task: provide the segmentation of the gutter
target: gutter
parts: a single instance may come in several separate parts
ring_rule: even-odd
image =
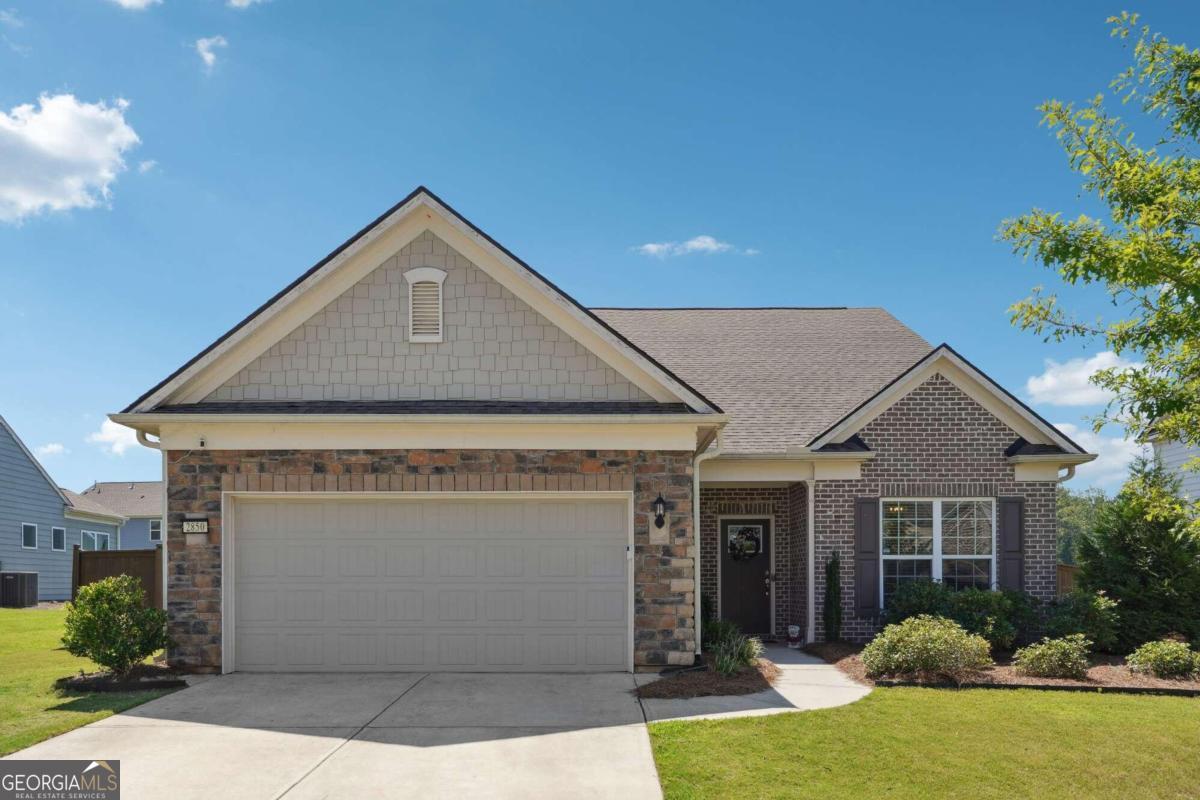
[[[702,607],[702,574],[700,514],[700,464],[720,455],[721,449],[722,432],[719,427],[716,433],[715,444],[696,455],[693,464],[693,520],[695,553],[694,562],[695,589],[694,594],[695,622],[696,638],[695,651],[698,656],[702,651],[702,616],[699,612]]]

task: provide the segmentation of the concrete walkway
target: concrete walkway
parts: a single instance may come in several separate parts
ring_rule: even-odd
[[[676,699],[643,699],[642,704],[648,721],[683,719],[712,719],[773,714],[833,707],[851,703],[869,694],[871,689],[852,680],[835,667],[814,656],[782,646],[768,645],[765,656],[779,667],[781,674],[772,689],[749,695]],[[642,674],[635,676],[641,684],[658,679],[657,675]]]

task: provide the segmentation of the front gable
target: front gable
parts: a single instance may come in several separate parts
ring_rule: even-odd
[[[429,398],[460,398],[562,399],[650,399],[658,403],[683,403],[694,412],[719,415],[720,409],[429,192],[420,187],[126,409],[126,413],[147,413],[164,406],[247,400],[254,394],[285,392],[285,399],[351,399],[354,393],[369,399]],[[393,311],[397,325],[390,325],[387,314],[393,291],[403,291],[401,257],[428,267],[438,258],[453,266],[463,283],[448,285],[454,292],[456,340],[437,342],[450,348],[424,349],[393,331],[381,339],[367,330],[398,327],[408,305],[401,297]],[[501,356],[498,330],[495,347],[490,346],[483,315],[488,313],[515,337],[500,370],[490,357]],[[329,337],[353,334],[342,354],[319,338],[324,330]],[[578,398],[567,396],[572,374],[582,374]],[[371,359],[393,359],[383,379]],[[418,371],[433,382],[428,389],[414,386]],[[397,368],[396,342],[404,343],[401,368]],[[390,340],[392,356],[384,356],[384,343]],[[529,387],[512,373],[524,373]],[[303,349],[302,360],[289,350]]]
[[[475,400],[654,401],[647,393],[428,228],[204,398],[203,402],[296,401]],[[410,334],[409,297],[411,271],[430,268],[444,272],[441,294],[442,341],[414,342]]]

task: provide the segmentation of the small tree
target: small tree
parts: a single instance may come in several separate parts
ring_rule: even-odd
[[[840,569],[840,555],[835,551],[827,562],[825,569],[825,578],[824,611],[823,616],[825,641],[832,642],[841,640],[842,615]]]
[[[170,643],[166,630],[167,614],[162,610],[144,605],[144,591],[140,580],[127,574],[103,579],[80,588],[75,600],[67,605],[63,645],[73,655],[87,658],[118,675],[125,675],[136,665]]]
[[[1118,604],[1120,620],[1119,645],[1124,652],[1171,633],[1179,633],[1194,641],[1200,639],[1200,537],[1191,526],[1191,516],[1177,494],[1177,481],[1157,462],[1140,458],[1131,468],[1131,476],[1113,501],[1100,511],[1095,530],[1083,537],[1079,544],[1080,584],[1084,589],[1104,592]]]

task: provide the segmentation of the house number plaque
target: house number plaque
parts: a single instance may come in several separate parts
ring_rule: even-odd
[[[185,521],[182,523],[183,529],[183,533],[198,533],[203,534],[208,533],[208,520],[200,520],[198,521]]]

